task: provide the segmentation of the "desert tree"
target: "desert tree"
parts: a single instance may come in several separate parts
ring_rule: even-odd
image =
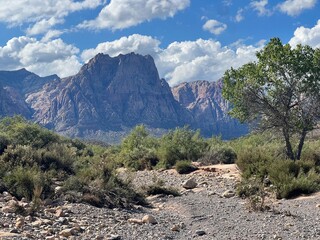
[[[230,114],[244,122],[254,122],[254,125],[263,130],[268,129],[273,129],[282,133],[286,148],[286,152],[288,157],[293,160],[299,160],[307,133],[316,128],[320,114],[320,48],[314,49],[307,45],[298,45],[294,48],[288,44],[283,45],[280,39],[274,37],[265,47],[256,54],[257,61],[246,64],[239,68],[227,70],[224,75],[224,81],[223,96],[232,103],[233,107]],[[296,148],[293,143],[293,138],[298,136],[298,143]]]

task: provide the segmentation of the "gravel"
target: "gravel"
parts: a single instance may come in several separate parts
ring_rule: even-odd
[[[320,194],[316,194],[312,197],[300,198],[292,200],[275,200],[269,211],[261,212],[253,212],[248,210],[246,201],[235,196],[222,197],[225,192],[233,193],[238,180],[237,173],[227,168],[215,172],[199,171],[186,175],[179,175],[174,170],[158,171],[142,171],[134,173],[129,173],[122,171],[118,174],[123,178],[129,178],[132,183],[138,190],[159,180],[163,181],[165,185],[177,188],[182,193],[180,197],[166,196],[155,196],[147,198],[153,207],[146,207],[136,206],[130,210],[98,208],[83,204],[71,204],[66,202],[60,207],[49,207],[34,217],[26,217],[22,226],[16,228],[16,223],[21,216],[11,213],[4,213],[0,210],[0,239],[118,239],[132,240],[179,239],[270,239],[320,239],[320,226],[319,222],[320,214]],[[182,187],[182,183],[192,177],[198,184],[196,188],[187,190]],[[139,222],[146,214],[155,217],[157,224],[148,224]],[[0,199],[0,207],[7,206],[9,198],[1,194]],[[56,217],[56,211],[63,208],[63,216]],[[62,230],[66,234],[71,233],[69,237],[62,237]],[[138,223],[134,223],[128,219],[136,219]]]

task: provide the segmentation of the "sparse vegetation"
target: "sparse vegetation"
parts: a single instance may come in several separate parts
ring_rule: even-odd
[[[261,208],[264,200],[260,190],[252,191],[263,185],[265,178],[269,180],[278,198],[288,198],[303,194],[308,194],[320,190],[320,140],[306,139],[305,148],[299,161],[286,160],[286,147],[277,134],[270,132],[252,134],[229,142],[225,142],[218,138],[205,139],[200,136],[199,132],[184,128],[171,131],[159,138],[151,137],[143,126],[138,126],[123,140],[122,144],[115,146],[87,145],[78,140],[72,140],[61,137],[49,131],[18,117],[3,119],[0,123],[0,191],[8,191],[19,199],[23,197],[34,202],[37,206],[45,199],[61,198],[71,201],[88,203],[98,207],[105,206],[113,207],[118,206],[129,206],[133,203],[145,204],[143,196],[133,190],[130,181],[124,181],[118,178],[115,170],[119,167],[125,167],[135,170],[175,167],[178,172],[182,174],[190,173],[196,169],[190,162],[197,161],[207,164],[223,163],[227,164],[236,162],[242,173],[243,181],[239,186],[239,194],[251,198],[253,208]],[[143,190],[145,195],[164,194],[177,195],[176,190],[165,187],[159,181]],[[255,178],[255,186],[250,181]],[[60,187],[59,191],[55,191],[55,187]],[[18,138],[17,131],[22,134]],[[294,142],[298,144],[298,138]]]
[[[1,191],[8,191],[19,199],[24,197],[30,201],[32,200],[35,207],[39,206],[42,200],[48,198],[57,198],[61,197],[70,200],[87,202],[97,206],[128,206],[132,203],[144,203],[143,197],[134,191],[130,185],[123,182],[115,176],[114,172],[113,165],[107,162],[107,157],[94,152],[91,148],[80,141],[67,139],[59,136],[35,124],[28,122],[20,117],[4,118],[0,123],[0,163],[1,167],[0,172]],[[61,191],[55,192],[55,187],[62,185]],[[102,150],[98,146],[96,149]]]
[[[193,165],[192,164],[190,161],[186,160],[184,160],[176,162],[175,167],[176,171],[180,174],[187,174],[192,172],[198,169],[198,168]]]
[[[255,178],[256,184],[263,184],[264,180],[268,179],[275,189],[276,196],[279,198],[290,198],[304,194],[309,194],[320,190],[320,171],[317,152],[320,141],[308,140],[305,142],[306,147],[301,159],[295,162],[286,158],[285,147],[276,136],[276,134],[266,133],[264,134],[256,134],[233,141],[232,144],[237,153],[238,158],[236,162],[241,170],[243,179],[242,183],[244,186],[239,185],[240,189],[244,189],[249,179]]]
[[[143,193],[148,196],[155,195],[165,195],[180,196],[180,194],[178,190],[174,188],[170,187],[166,187],[164,183],[161,179],[155,178],[153,179],[153,183],[142,188]]]

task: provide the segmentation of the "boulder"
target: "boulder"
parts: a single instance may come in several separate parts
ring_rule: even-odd
[[[184,182],[182,186],[186,189],[192,189],[197,187],[197,184],[193,178],[191,179],[190,179]]]
[[[153,224],[157,224],[157,222],[155,218],[151,215],[146,215],[142,218],[142,222],[144,223]]]

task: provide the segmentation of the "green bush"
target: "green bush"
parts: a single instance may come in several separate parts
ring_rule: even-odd
[[[1,155],[10,143],[9,139],[8,138],[8,137],[1,135],[0,136],[0,155]]]
[[[208,150],[205,154],[199,161],[200,161],[204,164],[208,165],[215,164],[230,164],[235,163],[236,159],[237,159],[237,155],[233,149],[231,147],[227,146],[217,146],[217,147],[212,149],[212,148]]]
[[[40,169],[34,168],[29,168],[17,167],[7,174],[4,178],[4,183],[9,191],[11,193],[19,199],[23,198],[24,197],[30,201],[31,201],[33,196],[33,192],[37,185],[47,189],[50,188],[47,182],[44,178],[44,177],[39,170]]]
[[[151,186],[147,186],[145,190],[145,194],[148,196],[155,195],[171,195],[177,197],[175,196],[180,196],[180,194],[177,189],[171,188],[172,187],[167,187],[156,185],[149,185]]]
[[[196,161],[202,157],[207,147],[206,141],[200,136],[200,132],[191,130],[187,127],[179,128],[166,134],[160,139],[160,145],[158,149],[158,155],[160,160],[158,165],[162,167],[169,168],[175,165],[176,161],[183,160]]]
[[[294,162],[291,160],[285,160],[281,161],[276,161],[270,165],[269,172],[269,176],[271,181],[275,186],[277,190],[277,198],[290,198],[298,196],[302,194],[309,194],[319,190],[320,188],[320,175],[315,171],[314,167],[309,166],[305,169],[305,165],[300,162]]]
[[[264,184],[262,183],[260,179],[253,177],[252,177],[248,179],[242,179],[242,181],[238,184],[237,189],[237,193],[239,197],[248,199],[249,207],[251,209],[255,211],[263,211],[267,207],[265,204],[265,198],[267,195]]]
[[[126,167],[131,168],[136,170],[151,169],[159,162],[156,152],[156,150],[158,143],[156,139],[152,137],[150,137],[144,126],[140,125],[133,129],[131,132],[122,142],[118,156],[116,156],[117,161],[121,163]]]
[[[187,174],[192,172],[198,169],[197,167],[193,166],[191,162],[187,160],[184,160],[176,162],[175,167],[176,171],[180,174]]]
[[[28,145],[34,148],[41,148],[46,146],[55,142],[61,141],[58,135],[44,128],[43,128],[36,124],[30,122],[19,116],[11,118],[8,117],[1,120],[0,125],[0,132],[4,132],[8,135],[11,142],[15,145]]]
[[[162,182],[162,180],[156,177],[153,179],[153,183],[151,185],[147,185],[142,187],[143,193],[148,196],[155,195],[165,195],[180,196],[180,194],[178,190],[172,187],[166,187],[163,180]]]

